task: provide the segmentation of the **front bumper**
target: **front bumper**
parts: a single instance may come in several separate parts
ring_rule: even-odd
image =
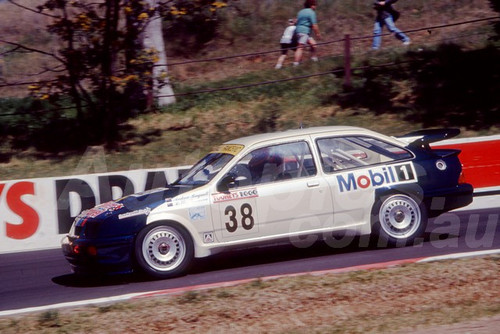
[[[469,205],[473,200],[473,186],[465,183],[452,188],[439,189],[429,192],[425,192],[424,202],[428,210],[429,217],[434,217],[442,213],[446,212]]]
[[[132,272],[134,267],[133,255],[134,253],[134,235],[103,239],[81,239],[76,237],[66,236],[62,241],[62,250],[65,257],[70,264],[74,272],[78,274],[107,273],[119,274]]]

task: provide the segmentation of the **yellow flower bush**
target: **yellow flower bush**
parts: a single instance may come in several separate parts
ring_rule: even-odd
[[[212,6],[216,7],[217,9],[220,8],[227,7],[227,4],[224,2],[216,1],[212,3]]]
[[[149,15],[146,13],[145,12],[141,13],[138,17],[138,20],[143,21],[149,19]]]

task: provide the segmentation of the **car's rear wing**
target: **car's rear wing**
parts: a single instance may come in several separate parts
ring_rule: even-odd
[[[427,129],[411,132],[402,136],[397,136],[396,138],[402,141],[407,143],[411,147],[419,147],[427,149],[430,149],[430,144],[436,142],[452,138],[456,136],[460,133],[460,129],[456,128],[444,128],[442,129]]]

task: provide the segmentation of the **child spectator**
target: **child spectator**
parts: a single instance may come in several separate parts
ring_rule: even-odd
[[[296,25],[295,27],[296,19],[288,19],[288,27],[284,31],[282,36],[280,40],[281,51],[281,55],[279,56],[278,61],[275,67],[276,69],[280,69],[282,67],[283,63],[287,56],[288,50],[295,51],[297,44],[296,33],[295,35]]]

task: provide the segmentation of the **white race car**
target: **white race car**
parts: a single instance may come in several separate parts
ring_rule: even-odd
[[[384,244],[393,246],[410,244],[423,235],[428,218],[471,203],[473,190],[472,186],[461,181],[461,164],[458,158],[459,151],[430,149],[429,143],[451,137],[459,133],[456,129],[425,130],[394,138],[361,128],[333,126],[294,130],[251,136],[229,141],[208,154],[175,182],[163,188],[128,196],[82,212],[75,220],[69,234],[63,241],[63,252],[76,273],[82,273],[91,271],[128,272],[139,269],[154,277],[165,278],[186,273],[194,258],[205,257],[223,250],[285,240],[293,243],[302,241],[310,235],[320,236],[338,232],[360,235],[371,234]]]

